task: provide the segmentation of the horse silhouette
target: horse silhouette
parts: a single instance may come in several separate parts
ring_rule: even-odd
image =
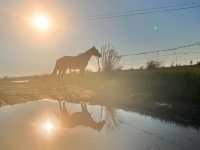
[[[58,59],[56,62],[55,69],[54,67],[53,74],[55,75],[59,74],[60,75],[64,75],[68,69],[70,73],[72,69],[79,69],[81,73],[84,72],[85,69],[88,64],[88,62],[92,56],[101,57],[101,55],[98,50],[94,47],[93,47],[91,48],[85,52],[80,54],[76,56],[64,56]]]
[[[81,112],[77,112],[70,114],[67,109],[65,103],[61,103],[59,100],[59,107],[60,113],[59,117],[61,122],[61,126],[69,128],[73,128],[77,126],[84,126],[89,127],[98,131],[100,131],[103,127],[105,124],[105,120],[97,122],[93,119],[91,115],[88,111],[87,106],[86,104],[81,104],[82,111]]]

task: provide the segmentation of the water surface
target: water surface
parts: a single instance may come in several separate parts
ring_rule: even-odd
[[[183,127],[173,123],[166,122],[150,117],[133,112],[126,111],[119,109],[97,106],[93,106],[87,105],[88,110],[94,120],[98,122],[105,120],[105,124],[100,131],[88,126],[80,125],[73,127],[64,127],[59,124],[59,118],[57,114],[59,114],[59,106],[57,101],[49,100],[41,100],[39,101],[31,102],[9,106],[4,106],[0,108],[0,149],[5,150],[64,150],[69,149],[92,150],[96,149],[99,150],[169,150],[181,150],[188,149],[199,150],[200,146],[200,131],[190,128]],[[79,104],[66,103],[67,110],[71,114],[77,112],[81,112],[81,105]]]

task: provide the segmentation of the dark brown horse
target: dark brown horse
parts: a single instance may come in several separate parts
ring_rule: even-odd
[[[88,62],[92,56],[101,57],[101,55],[98,50],[94,47],[91,48],[85,52],[80,54],[76,56],[64,56],[57,60],[56,63],[53,73],[53,74],[58,75],[56,74],[63,75],[65,74],[68,69],[70,73],[71,71],[71,70],[75,69],[79,69],[81,71],[79,72],[84,72],[85,69],[88,64]]]

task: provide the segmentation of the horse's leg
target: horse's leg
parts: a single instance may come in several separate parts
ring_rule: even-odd
[[[61,70],[60,68],[60,75],[63,76],[64,72],[64,71],[63,67]]]
[[[58,71],[58,75],[61,76],[62,72],[61,68],[59,68]]]
[[[68,67],[69,73],[70,74],[71,74],[71,70],[72,71],[70,66]]]
[[[84,112],[84,107],[82,102],[81,104],[82,112]]]
[[[69,115],[69,113],[66,107],[66,105],[65,101],[63,101],[62,108],[63,108],[63,112],[65,115]]]
[[[84,75],[84,68],[81,68],[80,70],[80,74],[83,75]]]
[[[57,75],[57,68],[53,68],[55,69],[53,70],[52,75]]]
[[[87,106],[88,105],[84,104],[84,108],[85,112],[88,112]]]
[[[60,112],[62,113],[62,101],[58,100],[59,108]]]
[[[87,107],[87,105],[83,103],[81,103],[82,112],[88,112]]]
[[[56,75],[57,74],[59,77],[61,73],[60,69],[57,69]]]
[[[69,69],[67,67],[66,71],[66,74],[69,74]]]
[[[65,73],[65,69],[62,69],[62,75],[63,77]]]
[[[64,75],[66,75],[66,71],[67,69],[65,67],[63,74]]]
[[[70,66],[66,65],[65,70],[65,74],[68,74],[69,67]]]
[[[52,73],[52,75],[57,75],[58,67],[58,62],[56,62],[54,69]]]

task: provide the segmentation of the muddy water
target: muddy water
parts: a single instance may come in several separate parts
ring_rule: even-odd
[[[78,120],[74,119],[72,121],[80,123],[74,126],[64,126],[60,124],[60,117],[61,110],[57,101],[49,100],[41,100],[39,101],[31,102],[9,106],[2,106],[0,109],[0,150],[7,150],[64,150],[69,149],[92,150],[144,150],[186,150],[190,149],[195,150],[200,150],[200,131],[191,128],[187,128],[168,122],[164,122],[154,118],[138,114],[139,113],[125,111],[120,109],[111,108],[99,106],[94,106],[86,105],[88,112],[90,118],[84,117]],[[82,116],[82,108],[80,104],[64,103],[68,113],[75,118],[74,116]],[[101,124],[101,128],[97,128],[96,124],[105,121],[105,124]],[[75,113],[77,115],[71,115]],[[92,121],[92,123],[87,123]]]

